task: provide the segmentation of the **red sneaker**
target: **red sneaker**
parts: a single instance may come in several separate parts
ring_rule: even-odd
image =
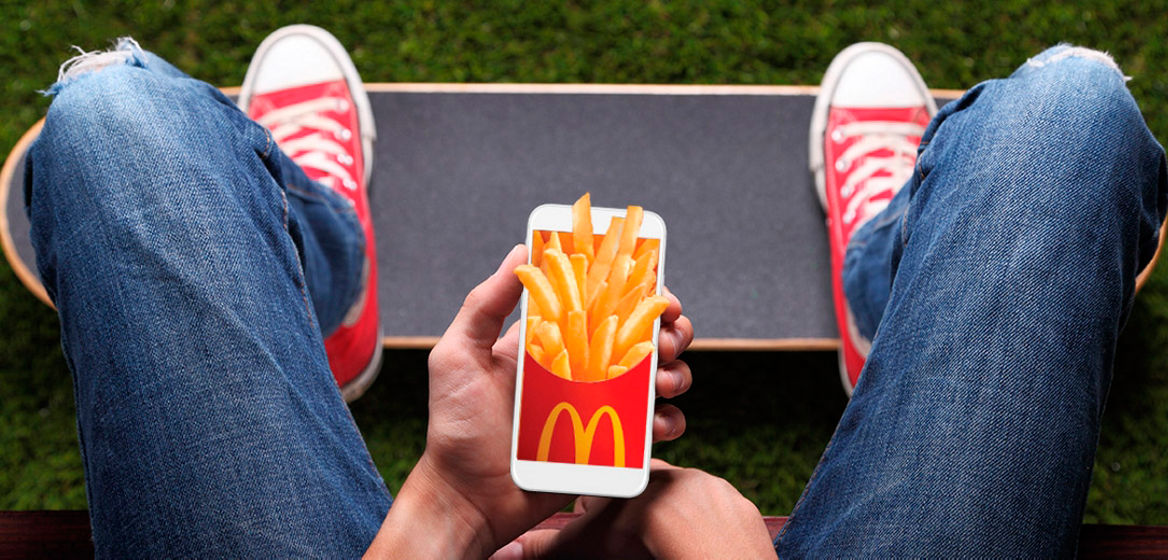
[[[936,110],[935,102],[913,64],[896,49],[880,43],[857,43],[837,55],[826,72],[814,110],[810,132],[810,162],[820,200],[825,209],[832,266],[831,271],[837,323],[841,341],[840,354],[841,381],[849,397],[857,382],[870,347],[870,341],[859,334],[843,292],[841,273],[848,242],[856,230],[886,207],[913,172],[920,138]]]
[[[367,273],[364,292],[345,317],[343,324],[324,341],[331,369],[346,401],[353,401],[366,390],[378,373],[381,359],[381,331],[378,313],[376,252],[368,197],[366,189],[372,167],[372,143],[376,136],[372,111],[361,80],[351,60],[338,40],[323,29],[306,25],[293,25],[276,30],[262,42],[252,60],[240,92],[239,105],[252,118],[269,129],[278,145],[310,178],[328,186],[352,202],[365,233]]]

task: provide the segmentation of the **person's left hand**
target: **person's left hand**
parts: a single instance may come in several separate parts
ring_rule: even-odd
[[[532,560],[544,558],[659,558],[680,559],[733,558],[774,558],[776,554],[765,524],[757,508],[725,480],[697,469],[683,469],[653,458],[649,483],[643,494],[631,499],[612,499],[586,496],[578,499],[576,510],[582,515],[561,530],[547,529],[530,531],[492,556],[490,560]]]
[[[463,542],[465,555],[485,557],[569,503],[572,496],[522,491],[510,479],[510,455],[516,370],[519,345],[517,325],[499,339],[503,323],[518,302],[523,287],[512,271],[526,260],[526,247],[516,246],[494,274],[470,292],[455,319],[430,355],[429,416],[426,448],[397,497],[383,528],[383,534],[395,523],[404,523],[426,533],[431,542],[443,539],[453,542],[472,536],[473,541]],[[688,366],[676,358],[693,340],[692,324],[681,313],[681,303],[666,290],[670,305],[662,316],[656,389],[658,395],[668,398],[683,393],[693,382]],[[686,423],[680,410],[671,405],[659,405],[653,421],[653,441],[673,440],[683,433]],[[369,552],[377,553],[383,537],[380,533]],[[401,548],[392,552],[401,558]]]

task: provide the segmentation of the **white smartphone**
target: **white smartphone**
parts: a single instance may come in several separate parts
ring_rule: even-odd
[[[516,485],[526,490],[629,498],[640,494],[648,483],[660,315],[667,304],[662,292],[667,227],[659,215],[633,207],[626,209],[592,208],[587,194],[574,205],[542,205],[531,213],[527,227],[528,264],[516,270],[526,288],[521,303],[520,338],[511,457],[511,473]]]

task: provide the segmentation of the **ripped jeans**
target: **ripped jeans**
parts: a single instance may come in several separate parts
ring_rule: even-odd
[[[79,433],[94,542],[99,557],[356,557],[370,544],[392,500],[340,395],[328,365],[320,327],[339,324],[359,288],[365,238],[348,202],[311,180],[276,147],[267,130],[249,119],[213,86],[189,78],[159,58],[124,40],[119,50],[75,59],[65,67],[39,138],[28,152],[27,202],[40,277],[60,312],[62,348],[73,377]]]
[[[874,341],[853,396],[819,464],[776,544],[781,557],[931,557],[1042,558],[1074,555],[1119,331],[1131,307],[1136,276],[1155,253],[1168,190],[1164,152],[1147,128],[1118,68],[1102,53],[1060,45],[1030,60],[1007,79],[984,82],[941,109],[924,133],[914,174],[886,209],[854,234],[845,260],[844,288],[860,332]]]
[[[327,370],[317,318],[312,260],[334,258],[304,236],[334,234],[343,241],[349,226],[327,206],[305,213],[290,188],[303,175],[269,143],[267,134],[209,85],[192,80],[144,52],[138,58],[94,70],[59,85],[41,137],[31,151],[30,212],[40,272],[60,311],[64,352],[74,376],[79,427],[95,544],[100,556],[343,557],[361,554],[392,503]],[[1135,274],[1151,259],[1166,206],[1164,153],[1147,129],[1117,70],[1105,60],[1060,49],[1045,52],[1005,80],[985,82],[942,110],[927,130],[914,176],[890,206],[854,236],[845,268],[845,289],[873,349],[852,400],[776,547],[784,557],[1042,557],[1074,553],[1118,332],[1132,303]]]

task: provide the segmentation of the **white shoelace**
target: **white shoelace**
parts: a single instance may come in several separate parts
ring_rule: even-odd
[[[320,112],[333,110],[342,111],[348,109],[348,101],[342,98],[322,97],[270,111],[257,121],[271,131],[273,138],[283,151],[302,168],[314,168],[327,174],[322,183],[339,179],[344,187],[354,191],[357,187],[355,179],[344,166],[352,163],[352,158],[338,141],[348,141],[352,136],[352,132],[340,123],[322,116]],[[291,140],[287,140],[304,129],[313,130],[310,134]]]
[[[862,163],[850,173],[839,193],[845,198],[851,197],[845,209],[843,220],[845,224],[850,224],[858,219],[862,222],[871,218],[887,207],[889,199],[870,201],[876,195],[900,187],[911,175],[914,166],[917,147],[908,137],[921,137],[924,132],[924,127],[914,123],[875,121],[866,121],[841,125],[833,131],[833,140],[840,143],[844,138],[860,136],[860,140],[851,145],[836,161],[836,170],[842,172],[847,170],[853,162],[862,158]],[[871,154],[881,151],[891,151],[890,156],[875,156]],[[888,172],[886,176],[874,177],[882,171]]]

